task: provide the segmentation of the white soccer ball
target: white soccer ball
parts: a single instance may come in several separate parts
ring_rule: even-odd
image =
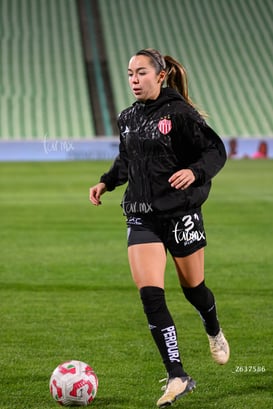
[[[49,384],[50,392],[54,400],[63,406],[87,406],[91,404],[96,395],[98,387],[98,377],[92,368],[87,364],[81,361],[75,360],[71,360],[61,364],[56,367],[51,376]]]

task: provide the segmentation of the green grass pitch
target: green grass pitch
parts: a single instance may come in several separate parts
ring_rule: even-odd
[[[52,371],[61,362],[71,359],[83,360],[93,366],[99,378],[98,394],[91,407],[105,409],[152,409],[161,394],[159,380],[165,376],[163,365],[150,335],[137,291],[131,279],[127,259],[125,222],[119,205],[124,187],[102,196],[103,206],[97,208],[88,203],[89,187],[97,182],[101,173],[108,169],[110,162],[54,162],[50,163],[0,163],[1,210],[0,307],[1,327],[0,334],[0,386],[1,392],[0,409],[53,409],[58,407],[49,394],[48,382]],[[269,409],[273,404],[272,316],[273,256],[273,161],[242,161],[229,161],[220,174],[215,178],[210,197],[203,210],[208,240],[206,251],[206,281],[215,293],[220,321],[231,347],[230,363],[220,368],[211,360],[206,336],[198,315],[183,297],[170,259],[166,273],[166,294],[169,307],[177,324],[180,347],[186,370],[198,382],[194,393],[176,402],[174,407],[178,409]]]

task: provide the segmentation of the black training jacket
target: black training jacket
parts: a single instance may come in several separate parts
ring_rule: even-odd
[[[119,154],[108,172],[101,176],[100,181],[105,183],[108,191],[114,190],[118,186],[128,182],[122,203],[123,210],[125,215],[140,213],[150,214],[179,215],[189,210],[198,209],[208,197],[211,185],[211,180],[224,165],[226,160],[226,153],[224,145],[220,138],[206,123],[196,110],[189,105],[180,94],[173,89],[167,87],[162,89],[158,98],[144,103],[137,101],[130,107],[121,112],[118,119],[120,134]],[[168,180],[173,173],[184,168],[191,168],[196,178],[195,183],[185,190],[178,190],[171,187]]]

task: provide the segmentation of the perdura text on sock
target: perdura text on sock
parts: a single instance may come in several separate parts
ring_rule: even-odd
[[[165,343],[167,348],[169,358],[171,362],[180,362],[179,355],[177,340],[175,328],[174,326],[170,326],[161,330],[164,336]]]

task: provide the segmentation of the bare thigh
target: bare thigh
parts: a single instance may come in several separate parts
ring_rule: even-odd
[[[173,257],[177,272],[180,284],[186,287],[194,287],[200,284],[204,279],[204,248],[201,248],[194,253],[188,256],[184,257]]]
[[[128,257],[131,271],[133,279],[138,289],[139,289],[145,286],[154,286],[164,288],[164,276],[166,264],[166,252],[163,243],[146,243],[144,244],[138,244],[132,245],[128,247]]]

